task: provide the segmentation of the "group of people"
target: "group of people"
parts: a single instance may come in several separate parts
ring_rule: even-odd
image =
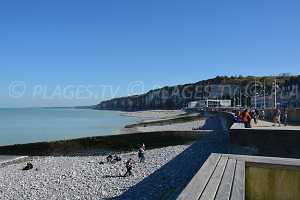
[[[107,158],[107,162],[110,163],[114,164],[122,160],[121,159],[121,158],[116,155],[115,154],[114,159],[112,155],[108,155]]]
[[[129,176],[132,175],[132,170],[133,160],[134,159],[130,158],[129,159],[126,163],[126,173],[124,174],[124,178],[128,174]],[[144,142],[138,152],[138,156],[139,162],[145,162],[145,145]],[[120,161],[121,161],[121,158],[115,155],[114,158],[112,155],[108,155],[106,159],[107,159],[107,163],[115,164]],[[105,164],[102,162],[100,162],[100,164]]]
[[[144,142],[138,152],[139,163],[140,162],[145,162],[145,145]],[[132,170],[133,160],[134,159],[130,158],[129,159],[126,163],[126,168],[127,170],[125,174],[124,173],[124,177],[128,175],[126,174],[132,175]],[[121,157],[120,157],[116,155],[113,157],[112,155],[108,155],[106,159],[107,159],[107,163],[111,163],[114,164],[120,161],[121,161]],[[31,163],[27,163],[27,165],[21,170],[29,170],[33,168],[33,165]],[[102,162],[100,162],[100,164],[105,164]]]
[[[124,173],[124,177],[126,177],[128,173],[130,177],[131,174],[132,176],[132,172],[133,160],[134,159],[130,158],[129,159],[126,163],[126,170],[127,170],[125,174]],[[144,142],[138,152],[139,163],[140,162],[145,162],[145,145]]]
[[[235,122],[243,123],[245,124],[245,128],[251,128],[251,122],[252,118],[250,114],[248,113],[250,113],[250,109],[249,108],[245,109],[242,113],[239,111],[237,111],[234,119]]]
[[[274,119],[274,123],[273,126],[276,126],[277,122],[279,127],[280,125],[281,127],[281,121],[280,123],[281,117],[281,111],[279,107],[277,107],[276,115]],[[284,107],[283,112],[284,112],[283,115],[284,123],[285,125],[283,126],[287,126],[288,125],[287,121],[288,115],[287,111]]]
[[[257,109],[250,111],[250,108],[246,108],[242,113],[239,111],[237,111],[235,115],[234,120],[236,122],[244,123],[245,124],[245,128],[251,128],[251,122],[252,118],[255,124],[259,123],[258,122],[258,119],[265,120],[265,113],[264,109],[260,109],[262,110],[260,111]],[[278,123],[278,126],[281,126],[280,119],[281,121],[281,111],[279,107],[277,107],[276,115],[274,119],[274,125],[272,126],[276,126],[276,123]],[[283,109],[284,113],[283,117],[285,126],[287,126],[288,125],[287,120],[287,110],[285,109]]]

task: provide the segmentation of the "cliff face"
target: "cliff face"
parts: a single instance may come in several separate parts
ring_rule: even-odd
[[[147,92],[147,93],[140,95],[116,98],[102,102],[96,105],[96,109],[109,110],[139,110],[162,109],[180,109],[187,105],[188,102],[207,98],[214,99],[232,99],[235,97],[239,97],[240,91],[242,94],[242,102],[245,102],[246,98],[250,98],[254,93],[254,77],[238,78],[217,77],[213,79],[210,79],[191,84],[179,85],[171,87],[165,87]],[[257,92],[262,92],[262,84],[265,79],[267,91],[272,91],[271,77],[261,77],[257,78]],[[279,79],[278,84],[282,84],[286,78],[282,79]]]
[[[139,110],[162,109],[180,109],[184,107],[188,102],[197,100],[212,96],[216,98],[222,98],[222,92],[217,92],[222,89],[214,85],[211,86],[194,84],[195,85],[186,85],[182,86],[166,87],[156,90],[152,90],[145,94],[133,96],[117,98],[110,100],[102,102],[96,106],[96,109],[119,110]],[[229,88],[223,91],[223,96],[228,94]],[[235,85],[229,85],[225,86],[235,88]]]

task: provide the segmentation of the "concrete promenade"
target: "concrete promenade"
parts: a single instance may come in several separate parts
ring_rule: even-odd
[[[262,129],[279,130],[300,130],[300,124],[296,123],[292,123],[286,126],[283,125],[285,124],[281,124],[281,125],[279,128],[277,123],[275,127],[271,125],[275,124],[274,123],[269,121],[264,121],[258,120],[258,122],[256,125],[252,120],[252,129]]]

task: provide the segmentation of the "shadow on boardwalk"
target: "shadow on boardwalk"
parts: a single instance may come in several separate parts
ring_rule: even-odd
[[[229,139],[227,135],[219,139],[209,140],[202,140],[197,142],[193,144],[188,148],[162,167],[146,178],[132,187],[121,195],[110,199],[114,200],[135,199],[161,199],[162,195],[172,188],[181,188],[176,192],[179,194],[189,182],[207,159],[211,153],[228,153],[229,147]]]

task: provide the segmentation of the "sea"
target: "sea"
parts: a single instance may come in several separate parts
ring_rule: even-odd
[[[0,108],[0,146],[7,145],[25,143],[69,139],[92,136],[112,135],[119,134],[121,129],[127,124],[134,123],[141,120],[138,118],[120,116],[120,112],[116,111],[91,110],[87,109],[70,109],[48,108]],[[0,156],[0,162],[6,161],[15,158],[16,156]]]

